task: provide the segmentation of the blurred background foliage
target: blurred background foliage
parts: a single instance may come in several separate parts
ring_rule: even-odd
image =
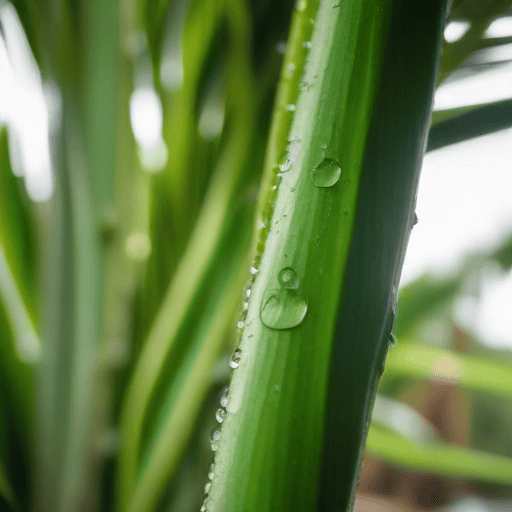
[[[184,512],[200,509],[212,457],[210,433],[217,425],[218,400],[229,377],[229,356],[236,344],[237,324],[243,313],[243,291],[258,241],[251,240],[271,116],[281,69],[294,1],[170,0],[71,1],[0,0],[0,508],[7,510],[162,510]],[[461,324],[461,304],[475,304],[490,268],[509,274],[512,264],[512,237],[503,231],[500,244],[465,254],[465,261],[449,274],[423,273],[401,289],[395,333],[398,345],[391,350],[376,404],[356,508],[363,510],[495,510],[489,500],[506,502],[501,511],[512,508],[512,365],[510,348],[497,350],[483,344],[477,333]],[[445,37],[438,83],[462,82],[496,69],[511,74],[512,14],[508,1],[455,1]],[[512,127],[511,97],[435,110],[427,149],[433,150]],[[492,23],[504,26],[504,35],[488,35]],[[152,496],[142,508],[135,505],[143,496]]]

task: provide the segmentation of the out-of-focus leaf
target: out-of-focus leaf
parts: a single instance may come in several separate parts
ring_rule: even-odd
[[[228,51],[227,65],[231,72],[227,80],[227,115],[233,119],[226,129],[212,181],[191,237],[143,346],[125,400],[121,426],[121,448],[119,474],[120,510],[141,511],[152,510],[159,498],[183,451],[201,402],[210,384],[208,369],[212,366],[225,339],[224,335],[233,317],[233,312],[239,300],[243,283],[248,277],[245,265],[253,202],[244,196],[244,187],[253,180],[251,175],[259,162],[258,158],[251,159],[251,133],[258,103],[253,87],[248,60],[250,49],[246,35],[247,14],[238,2],[233,2],[234,8],[226,12],[231,41]]]
[[[18,467],[26,469],[23,473],[23,481],[8,481],[10,487],[16,492],[16,496],[22,500],[22,504],[28,506],[32,497],[30,493],[34,467],[30,465],[34,462],[33,442],[34,436],[37,431],[34,415],[34,403],[35,397],[33,367],[21,360],[17,351],[13,334],[10,328],[10,323],[3,304],[0,299],[0,430],[5,427],[7,437],[4,441],[0,431],[0,443],[5,442],[4,446],[0,447],[0,466],[5,451],[6,459],[14,460]],[[16,437],[16,443],[13,443],[12,435]],[[3,467],[5,472],[9,468]],[[4,476],[8,475],[4,472]]]
[[[4,308],[9,318],[11,327],[15,340],[15,344],[18,355],[21,360],[27,363],[34,363],[39,361],[41,354],[41,344],[35,328],[26,308],[14,277],[11,272],[1,242],[0,244],[0,302],[3,302]]]
[[[23,196],[23,188],[19,186],[18,179],[13,175],[10,164],[7,145],[8,141],[6,127],[0,127],[0,245],[3,249],[6,261],[32,322],[36,322],[35,308],[36,304],[35,291],[35,257],[33,243],[34,237],[30,222],[30,218],[27,205],[27,198]]]
[[[15,499],[13,490],[6,473],[3,459],[4,455],[3,450],[6,441],[4,438],[4,411],[2,407],[2,397],[0,394],[0,510],[4,510],[9,511],[14,510]],[[2,342],[2,334],[0,331],[0,345]]]
[[[416,441],[427,442],[439,441],[440,437],[433,427],[430,422],[413,408],[405,404],[382,395],[377,395],[372,414],[372,424],[389,429],[394,430],[400,434],[410,438]]]
[[[398,311],[394,330],[395,334],[399,339],[408,335],[419,321],[428,317],[433,312],[447,302],[452,299],[460,288],[464,276],[462,275],[449,278],[435,278],[430,275],[426,274],[415,280],[401,289],[399,294]]]
[[[397,346],[390,351],[386,364],[385,375],[389,377],[397,375],[403,375],[417,379],[428,379],[438,382],[461,386],[466,388],[512,396],[512,365],[503,364],[480,357],[458,354],[452,351],[402,340],[398,342]]]
[[[367,452],[379,459],[415,471],[441,475],[449,477],[463,478],[498,484],[512,484],[512,458],[492,454],[441,443],[420,443],[387,429],[372,424],[369,433],[367,443]]]
[[[454,42],[449,42],[445,41],[441,53],[442,57],[438,74],[437,79],[438,84],[442,82],[456,70],[472,55],[477,51],[481,49],[482,42],[485,31],[492,21],[501,15],[510,5],[509,0],[495,0],[482,3],[476,3],[471,0],[463,0],[460,2],[455,2],[451,9],[451,17],[454,19],[468,21],[470,22],[470,26],[466,33],[458,40]]]
[[[14,495],[11,487],[9,483],[2,465],[0,460],[0,506],[1,510],[5,510],[7,512],[12,510],[16,510],[14,506]]]
[[[512,36],[503,36],[505,37],[500,37],[486,38],[482,39],[480,43],[480,47],[481,49],[490,48],[495,48],[504,45],[512,43]]]
[[[512,126],[512,99],[489,104],[470,106],[452,110],[435,112],[433,118],[433,125],[429,133],[429,137],[427,147],[427,151],[431,151],[452,144],[507,128]]]
[[[494,259],[501,265],[504,270],[509,270],[512,266],[512,236],[510,236],[495,252],[493,255],[493,259]]]

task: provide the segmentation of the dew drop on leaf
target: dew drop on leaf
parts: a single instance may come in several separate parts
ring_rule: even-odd
[[[241,349],[237,348],[233,353],[230,360],[229,364],[230,368],[234,369],[238,368],[242,353]]]
[[[228,386],[225,386],[222,391],[221,393],[220,400],[219,399],[221,407],[226,408],[228,404],[228,400],[229,388]]]
[[[270,328],[279,330],[292,328],[298,325],[303,321],[308,309],[307,298],[305,294],[299,287],[299,280],[295,271],[290,267],[285,267],[279,273],[278,280],[281,287],[278,289],[272,289],[266,292],[263,296],[260,308],[260,317],[263,324]]]
[[[210,436],[211,446],[212,451],[217,451],[218,447],[218,441],[220,440],[221,436],[221,430],[220,428],[217,428],[213,429]]]
[[[341,166],[338,161],[332,158],[325,158],[320,164],[313,169],[312,175],[312,179],[315,186],[324,188],[332,186],[337,183],[340,177],[341,173]]]
[[[280,285],[284,288],[293,289],[297,289],[299,286],[299,280],[297,275],[295,271],[290,267],[285,267],[279,272],[278,279]]]
[[[226,409],[222,408],[220,408],[216,411],[216,415],[215,416],[218,423],[222,423],[224,421],[226,414]]]

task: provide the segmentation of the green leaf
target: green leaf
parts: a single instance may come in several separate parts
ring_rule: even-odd
[[[228,9],[226,15],[232,41],[228,53],[229,78],[227,82],[227,115],[237,114],[224,133],[224,140],[209,189],[187,246],[144,343],[125,397],[121,421],[121,447],[118,483],[120,510],[144,511],[153,509],[178,463],[193,426],[200,405],[210,384],[208,369],[212,366],[222,346],[247,274],[243,269],[247,265],[246,257],[253,203],[243,191],[260,161],[251,154],[252,132],[258,105],[251,78],[248,60],[249,47],[244,26],[248,16],[237,2],[233,4],[239,8]]]
[[[396,7],[397,24],[390,28],[391,3],[321,3],[316,17],[311,3],[302,2],[294,16],[315,20],[306,70],[290,68],[303,80],[288,137],[291,141],[287,155],[273,164],[281,164],[282,179],[276,179],[277,197],[269,195],[275,203],[268,234],[262,254],[255,259],[258,273],[252,288],[247,317],[237,358],[239,365],[232,376],[226,415],[216,453],[214,474],[204,506],[210,511],[317,510],[349,510],[357,477],[357,454],[363,441],[365,418],[369,413],[368,397],[372,392],[388,343],[391,281],[397,282],[405,243],[411,226],[415,177],[426,132],[435,68],[443,9],[440,3],[428,10],[427,24],[423,16],[412,16]],[[332,351],[332,340],[342,282],[350,277],[351,271],[344,273],[353,244],[352,231],[355,216],[360,244],[365,229],[378,240],[389,233],[388,254],[390,268],[382,285],[360,278],[368,273],[377,281],[382,278],[382,258],[374,252],[382,247],[365,238],[364,250],[351,255],[364,260],[351,273],[356,277],[351,286],[363,286],[364,295],[353,289],[346,298],[367,315],[351,311],[359,322],[355,326],[342,309],[341,323],[349,323],[352,330],[337,343],[333,374],[340,377],[327,407],[326,402]],[[373,114],[380,123],[372,135],[388,143],[395,119],[406,119],[388,150],[375,151],[372,171],[369,165],[359,182],[367,148],[367,139]],[[384,44],[390,34],[395,38],[387,63],[396,83],[381,82]],[[378,315],[370,320],[379,331],[366,338],[369,313],[375,305],[375,292],[381,294]],[[398,92],[374,114],[373,106],[380,86],[387,98],[396,86]],[[412,53],[402,60],[399,34],[404,32],[410,37],[403,46]],[[396,231],[374,233],[372,222],[379,227],[394,224]],[[339,457],[339,447],[351,445],[350,458]],[[322,474],[322,442],[334,457],[326,457]],[[327,433],[323,425],[332,407],[343,415],[327,419]],[[400,151],[405,153],[403,165],[395,163]],[[415,93],[399,88],[399,81],[405,82]],[[389,189],[378,190],[374,183],[388,183]],[[417,98],[399,111],[406,97]],[[407,62],[422,62],[411,70]],[[390,208],[398,212],[396,220],[389,212]],[[359,215],[365,220],[358,229]],[[365,219],[364,208],[372,213]]]
[[[456,353],[452,351],[401,340],[398,344],[389,354],[386,364],[385,376],[404,375],[418,379],[430,379],[441,382],[456,384],[466,388],[501,394],[512,395],[512,366],[475,356],[470,356]]]
[[[17,290],[32,322],[36,323],[35,306],[36,302],[35,275],[35,258],[34,237],[28,207],[28,200],[23,191],[20,180],[13,175],[11,168],[8,151],[8,142],[7,131],[5,127],[0,127],[0,245],[5,256],[5,262],[8,267]]]
[[[6,510],[8,511],[12,510],[16,510],[14,503],[14,496],[13,492],[6,475],[1,460],[0,463],[0,505],[2,508],[2,510]]]
[[[364,165],[359,190],[358,205],[345,276],[332,359],[324,445],[321,504],[323,510],[351,510],[373,401],[384,365],[396,308],[396,300],[401,270],[411,228],[414,224],[417,188],[427,133],[436,72],[447,4],[443,1],[419,5],[400,0],[393,5],[378,95],[375,102],[372,121],[366,143]]]
[[[431,151],[437,149],[483,135],[507,128],[512,126],[512,100],[505,100],[481,105],[475,105],[442,111],[434,112],[432,124],[429,135],[427,151]]]
[[[399,293],[398,309],[396,323],[394,331],[398,339],[408,336],[420,321],[427,318],[441,307],[451,301],[457,293],[463,282],[466,273],[461,273],[453,277],[445,278],[435,278],[427,274],[420,277],[402,288]]]
[[[368,453],[381,460],[412,470],[451,477],[462,478],[497,484],[512,484],[512,458],[502,456],[441,443],[419,443],[384,428],[372,425],[369,432],[367,443],[367,449]]]

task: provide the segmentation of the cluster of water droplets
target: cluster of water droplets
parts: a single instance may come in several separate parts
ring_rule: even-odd
[[[209,494],[214,476],[215,474],[215,463],[212,463],[209,469],[208,476],[207,474],[208,480],[206,484],[205,483],[204,492],[205,498],[202,505],[200,509],[200,512],[206,512],[207,508],[206,503],[206,499]]]

